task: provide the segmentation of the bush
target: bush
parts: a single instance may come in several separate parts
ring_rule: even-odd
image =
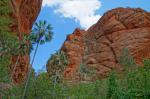
[[[122,51],[118,60],[121,65],[128,69],[133,67],[136,66],[135,60],[134,59],[130,53],[130,51],[126,48],[125,47]]]
[[[92,79],[96,80],[97,78],[96,71],[97,70],[92,67],[89,67],[87,64],[83,63],[81,65],[80,63],[78,70],[77,70],[81,81],[92,81]]]

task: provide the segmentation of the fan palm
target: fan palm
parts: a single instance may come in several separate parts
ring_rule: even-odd
[[[54,84],[55,83],[60,82],[61,78],[61,76],[60,76],[64,70],[65,68],[68,64],[68,60],[64,52],[62,51],[57,51],[56,53],[52,55],[47,64],[47,69],[48,73],[51,78]]]
[[[43,44],[52,40],[53,32],[52,34],[52,29],[51,25],[46,23],[46,21],[39,21],[39,22],[34,24],[36,25],[33,27],[32,33],[30,37],[31,44],[34,44],[32,45],[36,44],[36,46],[32,61],[31,62],[31,67],[33,65],[36,53],[37,53],[37,50],[39,46],[39,44]],[[28,76],[26,81],[24,90],[22,98],[23,99],[25,98],[27,88],[31,73],[31,69],[33,68],[30,68],[29,71]]]
[[[24,35],[23,39],[19,43],[17,47],[17,51],[16,50],[14,55],[19,55],[17,56],[17,59],[14,66],[13,66],[13,69],[12,69],[12,76],[14,74],[16,67],[19,61],[19,59],[21,57],[21,55],[25,55],[26,53],[29,49],[30,47],[29,44],[27,44],[30,41],[30,36],[29,35]],[[18,52],[16,53],[16,52]],[[11,78],[12,79],[12,77]]]

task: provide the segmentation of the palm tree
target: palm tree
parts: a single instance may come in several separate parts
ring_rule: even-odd
[[[61,76],[65,68],[68,64],[68,60],[67,57],[63,51],[57,51],[56,53],[52,55],[50,59],[48,61],[47,66],[47,70],[49,75],[53,82],[54,83],[60,82],[60,81],[62,77]]]
[[[33,65],[36,53],[37,53],[37,50],[39,46],[39,44],[45,44],[43,43],[48,42],[52,40],[53,32],[52,34],[52,29],[51,25],[46,23],[46,21],[40,21],[37,23],[35,23],[35,26],[33,28],[31,36],[30,35],[31,44],[34,44],[32,45],[36,44],[36,46],[32,61],[31,62],[31,66]],[[22,99],[24,99],[26,94],[28,84],[31,74],[32,67],[29,69],[29,71],[26,82],[25,81],[25,86],[23,94]]]
[[[11,78],[12,81],[12,77],[15,71],[16,67],[19,62],[19,60],[21,56],[26,54],[26,51],[27,53],[30,48],[30,45],[27,43],[30,42],[30,36],[28,35],[24,35],[23,38],[19,43],[18,45],[17,43],[17,51],[12,51],[14,52],[13,55],[17,55],[17,58],[14,66],[13,66]],[[22,34],[24,34],[23,32]]]

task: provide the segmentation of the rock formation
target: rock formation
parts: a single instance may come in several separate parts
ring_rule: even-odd
[[[41,8],[42,0],[10,0],[10,5],[12,9],[11,18],[14,21],[12,22],[14,23],[10,24],[10,28],[12,32],[16,34],[19,38],[21,40],[23,36],[24,32],[25,34],[29,34],[31,31],[31,29],[39,13]],[[15,71],[13,75],[13,78],[14,82],[19,83],[20,83],[24,80],[26,75],[28,71],[29,65],[29,54],[27,53],[26,55],[22,56],[20,56],[18,61],[19,61],[14,71]],[[11,68],[13,69],[15,64],[17,60],[17,57],[19,56],[15,56],[13,57],[12,58],[12,66]]]
[[[84,50],[84,42],[83,44],[84,40],[83,37],[85,33],[85,31],[83,30],[77,29],[72,33],[74,34],[68,35],[68,36],[65,42],[64,43],[63,47],[62,48],[63,51],[66,52],[67,55],[69,60],[67,61],[69,61],[69,65],[67,69],[65,71],[65,75],[68,79],[67,75],[68,76],[72,75],[73,76],[78,68],[79,65],[83,62]]]
[[[72,34],[68,36],[62,47],[62,50],[66,53],[69,58],[69,62],[70,62],[67,68],[64,73],[66,78],[70,77],[70,78],[74,76],[75,75],[79,65],[84,63],[95,68],[96,68],[98,76],[101,78],[104,77],[113,69],[120,70],[122,69],[122,66],[119,64],[118,59],[120,57],[121,51],[125,48],[129,49],[130,53],[134,58],[137,64],[141,65],[142,59],[146,58],[150,58],[150,13],[138,8],[137,9],[129,8],[116,8],[105,13],[101,19],[94,25],[86,31],[78,29],[75,30]]]

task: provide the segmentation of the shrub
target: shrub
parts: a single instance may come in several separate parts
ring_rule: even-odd
[[[118,60],[121,65],[128,69],[131,67],[137,66],[136,65],[136,64],[132,55],[130,54],[129,49],[125,48],[122,50],[122,51]]]
[[[83,81],[86,80],[90,81],[95,78],[96,81],[97,78],[96,71],[97,70],[92,67],[89,67],[89,66],[83,63],[81,64],[80,64],[78,69],[78,73],[82,82],[83,79]]]

